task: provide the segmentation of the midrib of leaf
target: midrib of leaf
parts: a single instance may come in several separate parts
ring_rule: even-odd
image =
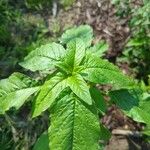
[[[45,97],[46,97],[53,88],[66,79],[67,78],[64,78],[62,79],[53,85],[48,91]]]
[[[44,57],[55,61],[59,61],[60,58],[58,59],[53,58],[48,56],[40,55],[36,55],[37,57],[41,57],[39,56]]]
[[[76,105],[75,100],[74,98],[74,100],[73,113],[73,117],[72,130],[72,145],[71,146],[72,150],[73,150],[74,146],[74,126],[75,114],[75,110],[76,106],[74,105]]]
[[[74,50],[73,61],[72,72],[74,72],[75,64],[75,58],[76,50]]]
[[[72,138],[71,143],[71,150],[75,149],[74,148],[74,124],[75,116],[75,112],[76,106],[75,108],[76,104],[75,99],[71,98],[74,102],[73,103],[73,113],[72,111],[73,115],[73,119],[72,128],[71,136],[72,134],[71,138],[72,136],[71,140]],[[65,137],[62,141],[62,144],[65,139],[66,141],[66,139]],[[60,127],[63,126],[63,121],[61,125]],[[56,119],[58,118],[54,119],[54,122]],[[65,119],[67,119],[66,117]],[[66,106],[67,108],[67,105]],[[69,115],[68,116],[69,118]],[[65,123],[65,120],[64,121]]]
[[[64,89],[67,87],[66,81],[66,77],[61,75],[64,75],[62,74],[57,73],[59,74],[53,77],[49,79],[51,80],[46,81],[44,85],[41,88],[41,90],[35,102],[35,104],[33,108],[33,113],[32,117],[35,117],[39,115],[44,111],[49,108],[53,104],[55,100],[59,95],[62,91]]]
[[[103,69],[115,72],[118,71],[122,72],[117,68],[118,67],[113,66],[113,69],[110,69],[106,66],[95,66],[97,67],[93,66],[83,65],[85,66],[84,69],[81,70],[92,69]],[[106,61],[106,63],[110,63],[108,62]],[[110,64],[112,65],[111,62]],[[89,61],[89,63],[90,63],[90,62]]]
[[[102,67],[88,67],[82,70],[82,71],[91,69],[95,69],[100,70],[101,69],[106,70],[117,73],[116,70],[112,70],[108,68]]]
[[[28,98],[33,94],[39,90],[39,87],[38,86],[36,87],[25,88],[13,91],[8,93],[8,91],[5,95],[1,95],[0,100],[2,100],[0,104],[1,109],[2,109],[0,113],[2,113],[2,114],[6,111],[10,109],[11,107],[15,107],[17,109],[22,106],[22,105],[27,99]]]
[[[80,74],[76,74],[72,75],[71,77],[69,77],[67,81],[68,85],[75,94],[84,101],[90,105],[92,104],[92,99],[90,94],[88,85],[87,84]]]
[[[98,150],[99,129],[98,117],[95,113],[97,112],[91,112],[91,108],[92,107],[88,108],[82,103],[78,97],[77,97],[72,93],[74,95],[67,96],[67,95],[63,98],[58,100],[58,103],[55,104],[51,110],[51,123],[52,123],[49,129],[50,149],[58,150],[77,150],[81,149],[84,150],[89,148],[93,150]],[[86,129],[81,130],[84,126],[85,128]],[[89,130],[88,134],[86,131],[88,131]],[[80,125],[81,122],[81,127]]]

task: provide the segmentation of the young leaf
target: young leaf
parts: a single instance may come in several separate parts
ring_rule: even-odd
[[[111,134],[109,130],[100,123],[100,140],[104,140],[105,141],[109,140],[109,139],[111,136]]]
[[[66,56],[61,60],[63,61],[58,62],[56,65],[56,66],[64,71],[68,74],[70,74],[76,70],[76,68],[78,68],[85,55],[85,46],[84,42],[80,39],[76,39],[72,41],[67,44],[67,52]]]
[[[93,39],[93,31],[91,27],[87,25],[82,25],[78,27],[74,27],[70,29],[69,29],[64,33],[62,35],[60,39],[60,42],[64,44],[66,44],[71,41],[77,38],[79,38],[83,40],[85,44],[86,47],[89,47],[90,46]]]
[[[92,104],[92,100],[89,90],[89,88],[86,83],[83,79],[81,75],[77,74],[75,74],[70,77],[68,77],[67,81],[68,85],[75,94],[84,101],[88,104],[90,105]]]
[[[110,92],[109,94],[111,98],[111,100],[117,104],[117,106],[127,112],[131,110],[133,107],[138,106],[139,106],[139,100],[137,94],[137,92],[133,90],[134,91],[129,91],[125,89],[121,89],[123,90],[118,90]]]
[[[86,58],[83,63],[85,69],[82,70],[81,73],[85,79],[95,83],[106,84],[113,84],[113,87],[116,88],[126,88],[134,85],[134,82],[122,73],[117,67],[105,60],[103,60],[96,56],[89,54],[86,57]]]
[[[85,149],[94,150],[98,150],[99,132],[100,132],[99,121],[98,117],[96,113],[92,107],[88,108],[76,97],[71,97],[70,95],[66,95],[65,97],[59,100],[53,108],[50,113],[51,115],[51,125],[49,128],[49,133],[48,131],[49,136],[50,144],[49,142],[50,149],[55,150],[59,150],[57,149],[64,150],[87,150]]]
[[[56,43],[50,43],[52,44],[47,44],[42,46],[39,48],[38,48],[30,53],[27,57],[25,57],[24,61],[20,63],[21,66],[32,71],[34,71],[47,70],[45,69],[49,70],[53,68],[55,63],[65,56],[66,52],[67,51],[63,48],[64,47]]]
[[[8,110],[12,107],[15,107],[17,109],[21,107],[22,105],[31,95],[39,90],[39,87],[34,85],[36,82],[30,78],[20,73],[13,73],[8,79],[4,79],[0,81],[0,113],[6,113],[4,112]]]
[[[62,90],[66,88],[67,86],[65,77],[60,73],[59,73],[53,77],[49,80],[45,82],[43,86],[41,88],[40,92],[37,97],[34,104],[33,111],[33,117],[35,117],[39,115],[53,104],[54,100],[58,97]]]
[[[102,57],[107,50],[108,50],[109,46],[108,44],[103,41],[100,42],[96,44],[92,47],[87,49],[87,53],[89,53],[93,55],[95,55],[101,57]]]
[[[67,50],[70,51],[74,51],[74,60],[73,58],[74,62],[74,66],[76,66],[80,64],[82,60],[85,55],[85,46],[84,42],[80,39],[76,39],[72,41],[67,44]]]

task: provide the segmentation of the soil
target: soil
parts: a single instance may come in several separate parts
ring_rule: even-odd
[[[48,20],[49,20],[49,28],[51,28],[51,25],[55,18],[60,24],[62,30],[64,30],[69,27],[73,25],[88,24],[92,26],[94,30],[96,37],[94,42],[96,42],[102,39],[106,40],[109,44],[109,50],[106,56],[108,58],[115,59],[120,53],[130,33],[130,30],[127,23],[128,19],[128,18],[121,19],[119,18],[115,15],[116,11],[114,7],[111,3],[111,0],[78,0],[73,6],[69,8],[65,11],[62,9],[58,10],[56,17],[50,16]]]

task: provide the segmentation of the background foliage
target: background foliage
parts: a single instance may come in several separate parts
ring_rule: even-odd
[[[53,11],[55,4],[54,0],[45,1],[25,0],[22,1],[18,0],[1,0],[0,3],[0,78],[7,78],[12,72],[17,71],[24,72],[40,81],[42,83],[43,76],[48,72],[32,73],[23,69],[18,65],[28,53],[39,47],[52,41],[60,41],[64,44],[68,40],[65,35],[60,40],[59,38],[63,30],[56,18],[50,26],[47,17],[49,15],[55,14],[56,9]],[[127,115],[136,121],[140,122],[146,126],[142,132],[146,137],[145,139],[149,140],[150,131],[149,122],[149,102],[150,84],[149,80],[150,70],[150,60],[149,56],[150,52],[150,10],[150,4],[149,0],[144,0],[141,4],[136,7],[131,1],[126,1],[114,0],[112,2],[117,11],[115,15],[119,18],[128,18],[128,25],[130,28],[130,34],[122,51],[116,62],[119,65],[123,63],[128,64],[131,71],[139,83],[139,89],[133,90],[120,90],[107,94],[103,90],[101,94],[97,97],[110,96],[112,100],[107,104],[109,107],[112,103],[116,105]],[[18,149],[22,148],[27,149],[31,149],[42,132],[43,134],[41,139],[45,139],[46,135],[43,131],[48,128],[48,117],[47,112],[37,119],[31,120],[31,103],[29,102],[19,110],[16,111],[13,109],[4,116],[0,116],[0,145],[3,145],[3,149]],[[106,44],[102,40],[102,44],[98,43],[88,50],[96,53],[97,56],[108,57],[106,52],[110,45]],[[75,1],[73,0],[59,0],[57,7],[65,10],[69,9]],[[100,113],[104,115],[107,109],[105,102],[102,107],[100,104]],[[79,36],[87,32],[86,31],[79,31]],[[33,101],[33,96],[28,99]],[[101,52],[97,51],[101,46]],[[125,106],[130,106],[130,110]],[[37,143],[36,149],[39,147]],[[122,98],[122,101],[117,100]],[[67,32],[65,32],[68,38]],[[122,97],[128,97],[123,99]]]

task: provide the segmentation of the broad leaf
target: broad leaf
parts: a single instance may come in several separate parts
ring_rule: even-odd
[[[115,66],[109,62],[105,60],[100,59],[100,58],[93,55],[88,54],[86,57],[86,58],[83,63],[85,69],[82,70],[81,73],[84,77],[85,79],[95,83],[106,84],[112,84],[114,88],[126,88],[134,85],[134,82],[126,76]]]
[[[150,124],[150,118],[149,111],[150,99],[144,100],[142,99],[142,95],[141,91],[137,90],[117,90],[119,91],[114,91],[110,93],[110,94],[112,101],[116,103],[119,108],[123,110],[124,113],[130,117],[132,117],[135,121],[142,122],[148,124]]]
[[[102,57],[107,50],[108,50],[109,46],[108,44],[103,41],[100,42],[96,44],[92,47],[88,49],[87,48],[87,53],[89,53],[93,55],[95,55],[101,57]]]
[[[41,90],[36,99],[34,104],[33,111],[33,117],[35,117],[39,115],[53,104],[54,101],[59,95],[62,91],[64,89],[67,87],[66,80],[63,74],[59,73],[53,77],[49,80],[45,82],[43,86],[42,85]]]
[[[107,128],[100,123],[100,140],[104,140],[105,141],[109,140],[110,136],[111,138],[111,133],[110,132]]]
[[[128,112],[134,107],[137,106],[139,106],[139,99],[136,91],[134,90],[129,91],[124,89],[125,90],[119,90],[110,92],[110,94],[109,94],[113,102],[115,102],[117,105],[118,106],[125,111]]]
[[[68,85],[75,94],[84,101],[88,104],[91,105],[92,103],[92,99],[89,91],[89,87],[88,87],[86,82],[83,80],[82,76],[78,74],[75,74],[70,77],[68,77],[67,81]]]
[[[44,45],[39,48],[38,48],[30,53],[27,57],[25,57],[24,61],[20,63],[21,66],[32,71],[45,70],[49,70],[53,68],[55,63],[65,56],[66,52],[67,51],[63,48],[64,47],[60,45],[55,43],[52,43]]]
[[[93,31],[91,27],[87,25],[82,25],[78,27],[74,27],[70,29],[69,29],[61,36],[60,41],[61,43],[66,44],[71,41],[77,38],[79,38],[83,40],[85,44],[86,47],[89,47],[90,46],[93,39]]]
[[[150,125],[150,116],[149,111],[150,113],[150,106],[149,108],[150,104],[150,96],[145,98],[144,94],[146,93],[143,93],[141,98],[141,96],[136,97],[139,99],[139,106],[132,109],[129,113],[130,113],[129,115],[136,121],[142,122],[148,124],[146,125]]]
[[[95,103],[97,108],[99,111],[100,112],[103,114],[105,114],[107,107],[104,99],[102,94],[101,94],[100,90],[97,89],[93,87],[94,88],[90,88],[90,90],[91,96]]]
[[[8,79],[4,79],[0,81],[0,113],[6,113],[4,112],[8,110],[12,107],[15,107],[17,109],[22,106],[22,105],[31,95],[39,90],[39,87],[37,87],[36,88],[35,83],[37,83],[30,78],[20,73],[13,73]]]
[[[94,150],[98,150],[99,133],[100,131],[99,124],[99,120],[96,112],[91,107],[87,108],[77,97],[72,97],[69,95],[66,96],[60,100],[59,99],[57,103],[50,112],[51,116],[51,124],[49,128],[49,135],[50,143],[49,145],[51,150],[87,150],[85,149]]]
[[[145,109],[143,109],[140,107],[133,107],[129,112],[127,115],[131,117],[131,119],[132,117],[134,121],[135,119],[135,121],[144,123],[150,125],[150,116],[149,112]]]
[[[42,134],[41,135],[36,142],[34,146],[33,150],[49,150],[49,141],[48,134],[49,133],[45,132]]]

